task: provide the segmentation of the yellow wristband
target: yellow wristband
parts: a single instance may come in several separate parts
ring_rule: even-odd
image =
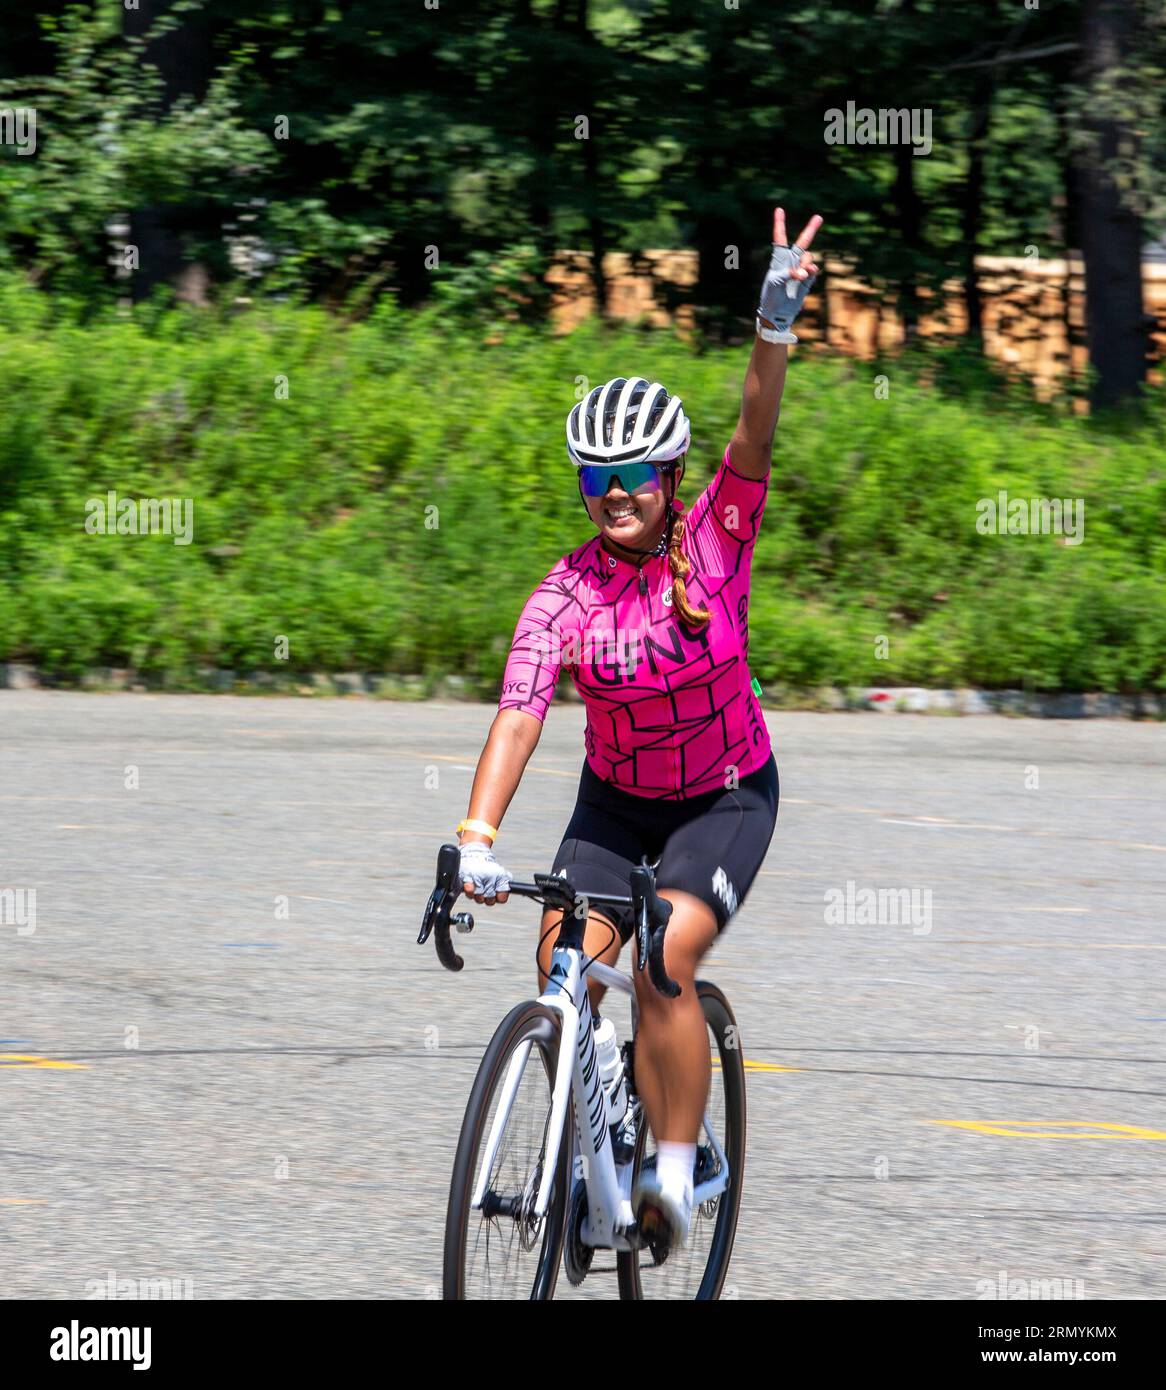
[[[465,829],[488,835],[492,843],[496,838],[498,832],[496,828],[481,820],[473,819],[463,819],[456,828],[456,833],[460,835]]]

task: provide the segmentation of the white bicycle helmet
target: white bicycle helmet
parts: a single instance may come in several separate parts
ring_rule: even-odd
[[[649,462],[666,464],[686,452],[690,442],[690,425],[679,396],[670,396],[659,382],[650,383],[643,377],[613,379],[595,388],[570,411],[566,428],[568,454],[575,466]]]

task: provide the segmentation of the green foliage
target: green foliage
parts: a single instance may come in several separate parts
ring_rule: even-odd
[[[434,271],[434,303],[453,321],[479,326],[496,324],[501,320],[536,322],[544,319],[549,293],[543,277],[546,268],[533,246],[518,245],[496,252],[472,251],[466,261],[449,266],[439,263]]]
[[[175,685],[194,682],[199,665],[274,671],[326,669],[462,675],[484,695],[494,692],[521,604],[556,559],[590,534],[562,443],[563,421],[582,385],[629,371],[655,376],[684,397],[695,431],[683,493],[691,500],[711,474],[736,421],[744,350],[697,350],[668,335],[591,325],[562,337],[498,316],[474,327],[441,309],[405,312],[386,298],[362,322],[345,322],[314,306],[272,305],[241,313],[171,310],[89,316],[0,275],[0,376],[6,387],[0,442],[0,658],[29,660],[65,680],[94,665],[129,666]],[[802,356],[792,366],[778,437],[768,510],[754,565],[751,654],[754,671],[767,688],[872,682],[1112,690],[1166,688],[1165,410],[1159,401],[1140,425],[1101,426],[1005,391],[996,400],[960,385],[963,366],[931,354],[877,367]],[[1012,497],[1084,497],[1085,540],[978,534],[976,502],[1005,488]],[[123,497],[193,499],[194,543],[180,547],[168,536],[86,535],[86,500],[112,491]],[[289,637],[289,662],[274,659],[277,636]],[[874,377],[889,377],[889,399],[876,399]],[[876,658],[877,636],[889,638],[888,659]],[[289,398],[277,399],[278,376],[287,377]]]
[[[157,69],[140,61],[143,41],[120,36],[114,11],[102,4],[90,13],[77,6],[60,22],[43,20],[56,60],[50,75],[23,79],[0,90],[0,103],[32,108],[36,114],[36,150],[31,158],[0,148],[0,262],[23,265],[38,286],[63,294],[98,300],[113,287],[107,267],[113,251],[132,239],[129,218],[133,209],[180,205],[185,223],[184,250],[192,257],[208,255],[224,277],[229,274],[221,231],[253,175],[272,160],[271,141],[241,120],[237,93],[241,83],[241,62],[222,69],[199,101],[184,95],[166,107]]]
[[[847,0],[828,6],[677,0],[479,0],[472,4],[272,4],[267,0],[156,0],[149,34],[137,33],[121,0],[49,1],[12,12],[0,58],[0,106],[35,104],[44,135],[34,160],[0,149],[0,262],[26,269],[41,283],[96,295],[109,286],[107,222],[164,206],[172,213],[161,230],[220,281],[231,278],[231,212],[243,201],[262,257],[252,275],[270,290],[345,298],[359,283],[390,284],[403,303],[422,302],[449,279],[431,275],[426,249],[435,245],[448,269],[494,263],[520,242],[540,268],[554,251],[691,246],[701,257],[696,297],[703,310],[748,315],[773,203],[781,200],[796,220],[818,208],[827,219],[820,249],[832,259],[843,256],[891,299],[962,273],[970,216],[980,252],[1017,256],[1031,243],[1053,257],[1073,238],[1061,201],[1068,153],[1091,145],[1086,112],[1111,116],[1129,136],[1105,156],[1146,221],[1147,240],[1161,234],[1166,207],[1163,155],[1166,39],[1160,0],[1123,0],[1140,22],[1130,61],[1109,64],[1086,86],[1076,69],[1083,42],[1081,0],[1032,7],[1005,0]],[[934,121],[930,153],[901,165],[889,145],[824,142],[824,112],[852,103],[872,109],[915,109]],[[970,147],[985,137],[985,178],[970,212],[966,205]],[[741,250],[741,273],[722,270],[727,245]]]

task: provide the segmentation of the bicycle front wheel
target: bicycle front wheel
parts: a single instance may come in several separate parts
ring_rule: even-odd
[[[561,1039],[561,1018],[555,1011],[532,1001],[517,1006],[499,1026],[483,1058],[468,1102],[455,1161],[446,1224],[444,1256],[444,1298],[449,1299],[553,1299],[563,1244],[572,1135],[570,1104],[554,1165],[554,1182],[546,1214],[537,1219],[533,1209],[548,1159],[547,1150],[552,1097]],[[527,1056],[491,1169],[480,1208],[470,1208],[486,1148],[515,1054],[525,1047]]]
[[[729,1172],[728,1186],[720,1195],[694,1208],[688,1242],[671,1250],[659,1264],[652,1250],[645,1248],[617,1255],[620,1299],[713,1300],[721,1297],[734,1242],[741,1199],[744,1166],[746,1125],[745,1073],[738,1029],[727,999],[717,986],[707,981],[697,981],[697,991],[704,1013],[710,1048],[711,1085],[706,1110],[708,1127],[698,1136],[695,1180],[698,1184],[722,1172],[723,1164],[710,1141],[709,1127],[721,1146]],[[634,1158],[633,1186],[642,1166],[654,1163],[654,1146],[645,1117],[640,1126]]]

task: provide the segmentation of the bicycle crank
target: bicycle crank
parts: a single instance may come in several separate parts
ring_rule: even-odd
[[[571,1197],[564,1243],[564,1266],[568,1280],[574,1286],[580,1286],[590,1270],[595,1249],[582,1240],[582,1225],[588,1211],[586,1184],[581,1180],[576,1182]]]

